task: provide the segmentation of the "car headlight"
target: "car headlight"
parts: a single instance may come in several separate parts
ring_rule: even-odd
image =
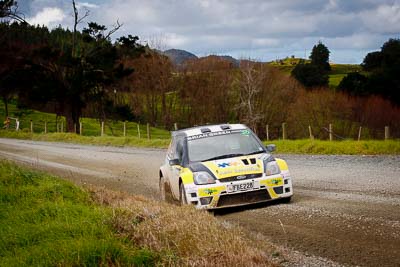
[[[193,175],[195,184],[201,185],[208,184],[212,184],[216,183],[215,179],[207,172],[201,171],[199,172],[194,172]]]
[[[278,165],[276,161],[272,161],[264,163],[265,165],[265,172],[267,176],[278,174],[280,173],[280,170]]]

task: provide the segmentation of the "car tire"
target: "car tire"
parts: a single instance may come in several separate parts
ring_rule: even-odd
[[[185,189],[183,183],[181,183],[180,186],[179,194],[179,198],[181,206],[189,204],[188,203],[187,201]]]
[[[165,179],[164,177],[160,177],[159,183],[159,187],[160,197],[161,201],[166,201],[166,184]]]
[[[292,196],[289,197],[283,198],[281,200],[282,203],[290,203],[292,198]]]

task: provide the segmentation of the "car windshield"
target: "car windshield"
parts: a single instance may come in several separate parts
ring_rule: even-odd
[[[244,131],[234,133],[210,136],[192,139],[188,137],[188,154],[190,162],[194,162],[212,160],[259,153],[265,152],[264,149],[251,132],[247,130],[242,130]]]

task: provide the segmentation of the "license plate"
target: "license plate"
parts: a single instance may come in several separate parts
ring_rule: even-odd
[[[243,183],[237,184],[233,184],[227,185],[227,191],[230,192],[243,191],[252,190],[254,187],[254,182],[252,181],[250,182]]]

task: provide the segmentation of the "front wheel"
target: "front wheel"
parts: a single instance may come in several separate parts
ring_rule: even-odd
[[[159,187],[160,197],[161,201],[166,201],[166,192],[165,179],[164,177],[160,177],[159,183]]]
[[[283,198],[281,200],[282,203],[290,203],[292,198],[292,196],[289,197]]]
[[[180,194],[179,194],[180,196],[179,197],[180,203],[183,207],[183,205],[187,205],[188,204],[187,201],[185,189],[183,184],[181,182],[180,187]]]

